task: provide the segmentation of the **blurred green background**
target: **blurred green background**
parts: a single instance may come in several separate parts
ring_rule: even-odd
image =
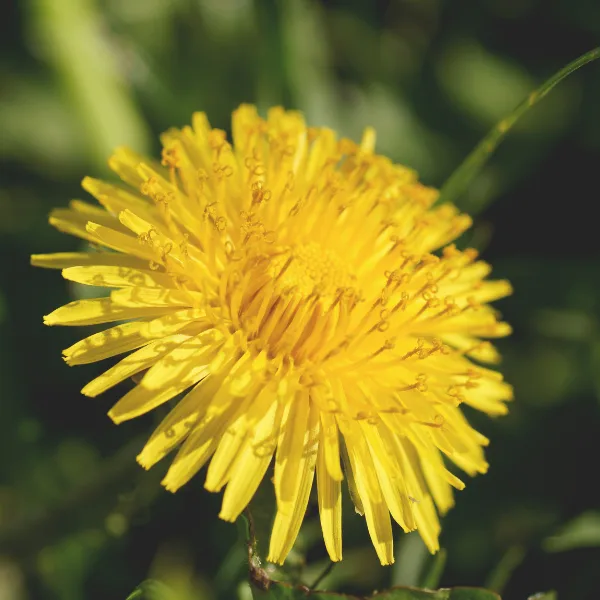
[[[3,5],[0,41],[0,502],[0,599],[123,600],[143,579],[156,578],[189,599],[247,599],[245,555],[237,527],[217,520],[220,498],[203,490],[201,476],[174,496],[159,487],[165,464],[146,474],[133,461],[154,421],[152,416],[116,427],[104,415],[123,389],[93,400],[80,396],[79,388],[103,369],[102,365],[68,368],[60,352],[87,332],[42,326],[42,315],[85,291],[62,280],[58,272],[29,268],[29,254],[77,249],[79,241],[57,233],[45,223],[49,210],[83,194],[78,185],[84,175],[107,176],[106,158],[117,144],[157,154],[157,133],[188,122],[193,111],[206,110],[213,125],[228,129],[231,111],[241,102],[254,102],[263,110],[276,103],[303,110],[311,125],[328,125],[356,139],[367,124],[378,128],[378,150],[417,169],[426,183],[439,187],[483,134],[544,79],[600,40],[600,3],[596,0],[339,0],[15,0]],[[486,585],[503,590],[504,599],[524,599],[538,590],[557,589],[561,600],[600,598],[600,488],[598,481],[600,394],[600,259],[597,215],[600,148],[600,66],[594,63],[566,80],[516,127],[459,204],[476,216],[476,224],[463,243],[476,246],[495,267],[495,276],[510,278],[517,292],[497,305],[516,332],[501,343],[506,377],[515,385],[517,399],[509,416],[496,420],[469,414],[480,430],[492,439],[489,474],[471,481],[444,522],[442,542],[448,556],[440,585]],[[345,519],[345,558],[326,584],[361,594],[391,584],[420,584],[432,563],[417,537],[399,534],[395,567],[379,567],[363,521],[348,510]],[[287,573],[309,583],[326,562],[313,505]]]

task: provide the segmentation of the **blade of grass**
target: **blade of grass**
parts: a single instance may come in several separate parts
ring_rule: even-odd
[[[418,586],[427,559],[429,555],[425,546],[421,538],[415,531],[409,534],[403,534],[397,550],[396,561],[392,573],[392,585],[397,586]]]
[[[479,143],[442,186],[438,203],[454,202],[465,190],[487,161],[508,132],[523,115],[540,101],[560,82],[569,75],[588,63],[600,58],[600,46],[586,53],[570,63],[553,75],[516,107],[514,111],[498,123],[493,128]]]
[[[119,65],[118,48],[103,31],[103,16],[101,3],[96,0],[36,0],[30,3],[31,21],[47,52],[47,57],[59,78],[72,108],[83,130],[89,159],[94,161],[99,170],[106,168],[106,159],[117,145],[128,145],[143,153],[149,146],[149,132],[134,100],[131,85]]]
[[[439,552],[431,559],[429,567],[421,583],[421,587],[428,589],[436,589],[438,586],[442,576],[446,564],[447,556],[447,551],[442,547]]]
[[[488,578],[486,584],[486,588],[501,593],[508,582],[514,571],[518,568],[525,558],[525,551],[523,547],[517,545],[509,548],[503,556]]]

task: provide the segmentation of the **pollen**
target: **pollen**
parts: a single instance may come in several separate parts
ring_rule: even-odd
[[[302,298],[306,298],[313,294],[317,294],[325,298],[333,299],[336,291],[351,287],[356,284],[356,276],[351,274],[341,258],[335,251],[324,248],[315,242],[309,242],[289,249],[283,252],[272,261],[269,270],[270,276],[277,281],[276,289],[280,292],[291,290]]]

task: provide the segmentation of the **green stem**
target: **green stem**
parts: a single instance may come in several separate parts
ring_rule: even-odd
[[[490,575],[486,583],[486,587],[501,594],[513,573],[523,561],[525,557],[525,551],[522,546],[516,545],[509,548],[503,556],[498,564]]]
[[[452,174],[441,188],[440,195],[438,202],[442,203],[455,201],[465,190],[487,161],[508,132],[521,117],[541,100],[561,81],[576,70],[600,57],[600,46],[590,51],[573,61],[553,75],[516,107],[514,111],[498,123],[494,127],[479,143],[456,170]]]
[[[260,558],[257,552],[257,545],[254,522],[252,514],[248,506],[244,511],[244,519],[246,523],[246,541],[248,552],[249,578],[252,585],[260,590],[265,591],[269,589],[271,582],[270,578],[266,572],[262,567]]]
[[[309,587],[312,590],[316,590],[319,584],[330,574],[333,569],[338,563],[330,561],[327,566],[316,579]]]

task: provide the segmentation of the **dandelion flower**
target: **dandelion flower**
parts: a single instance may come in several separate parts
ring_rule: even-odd
[[[449,204],[433,207],[438,192],[419,183],[414,172],[374,153],[375,133],[367,128],[360,144],[337,138],[333,130],[307,127],[301,114],[274,107],[263,120],[253,106],[243,105],[233,113],[231,144],[222,130],[211,128],[204,114],[194,114],[192,126],[165,132],[160,165],[122,147],[108,161],[124,184],[117,185],[85,177],[82,185],[102,206],[77,200],[50,215],[52,226],[90,242],[93,251],[32,256],[33,265],[61,269],[67,281],[110,288],[108,296],[71,302],[44,317],[47,325],[116,324],[65,349],[65,362],[78,366],[123,354],[127,355],[82,389],[91,398],[137,374],[144,375],[108,412],[115,424],[140,416],[172,400],[176,401],[137,458],[148,469],[172,450],[178,449],[162,484],[175,492],[208,463],[204,487],[213,492],[224,490],[220,518],[233,522],[246,507],[272,463],[276,508],[268,560],[282,564],[293,545],[305,514],[315,475],[320,518],[325,545],[333,562],[342,559],[341,497],[344,479],[357,512],[364,517],[378,557],[383,564],[393,563],[392,518],[406,531],[418,530],[431,553],[438,549],[439,519],[453,504],[452,488],[463,489],[464,483],[446,467],[444,455],[469,475],[487,471],[482,449],[489,441],[470,426],[459,405],[465,404],[493,416],[505,413],[513,392],[497,372],[480,365],[497,362],[498,354],[486,338],[505,336],[510,330],[487,303],[511,293],[507,281],[486,281],[490,268],[471,248],[461,252],[451,242],[471,225],[471,219]]]

